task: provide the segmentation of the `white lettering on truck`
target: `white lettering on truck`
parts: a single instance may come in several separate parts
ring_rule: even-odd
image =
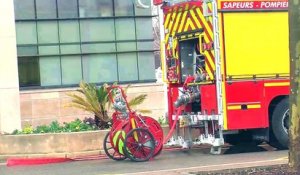
[[[224,2],[223,7],[223,9],[249,9],[253,8],[254,2]]]
[[[287,8],[288,6],[288,2],[262,2],[261,4],[261,8]]]

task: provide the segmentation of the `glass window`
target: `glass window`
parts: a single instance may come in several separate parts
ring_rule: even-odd
[[[39,43],[45,44],[52,43],[58,43],[58,26],[56,21],[38,21],[37,23],[38,33],[38,37]]]
[[[138,16],[151,16],[151,8],[152,10],[151,5],[151,1],[149,0],[141,0],[141,2],[145,5],[149,6],[149,8],[140,8],[136,6],[138,5],[135,5],[135,15]]]
[[[84,20],[80,21],[81,37],[82,42],[99,41],[111,41],[115,40],[114,23],[114,21],[110,19],[103,19],[101,20]]]
[[[36,56],[38,54],[37,49],[37,47],[35,46],[18,46],[17,48],[17,52],[18,56]]]
[[[58,57],[40,57],[40,72],[41,86],[50,86],[61,85],[61,75],[60,62],[60,58]]]
[[[143,51],[147,50],[148,51],[153,51],[154,49],[153,41],[149,42],[138,42],[137,45],[139,51],[142,50]]]
[[[134,4],[132,0],[114,0],[115,10],[115,16],[133,16],[134,14]]]
[[[136,51],[136,42],[123,42],[125,43],[121,42],[123,43],[117,43],[117,48],[118,52],[131,51]]]
[[[84,80],[91,83],[112,82],[116,82],[117,80],[117,66],[116,55],[114,54],[101,54],[97,55],[93,55],[83,56],[83,74]]]
[[[36,4],[37,18],[40,19],[52,19],[57,18],[56,7],[56,0],[36,0]]]
[[[59,18],[77,18],[78,16],[78,7],[77,0],[57,0],[58,10],[58,14]]]
[[[74,20],[66,20],[64,21],[59,21],[59,33],[60,43],[80,42],[79,29],[79,22],[76,20],[72,21]]]
[[[82,79],[82,73],[81,60],[81,56],[64,56],[62,57],[61,58],[62,76],[62,84],[65,85],[79,84],[79,83]]]
[[[34,4],[34,0],[14,0],[14,6],[15,18],[18,19],[35,19],[35,13]]]
[[[129,18],[127,19],[117,19],[115,20],[116,30],[116,39],[119,40],[135,40],[136,36],[135,35],[135,26],[134,19]]]
[[[80,46],[79,44],[75,44],[73,45],[62,45],[60,46],[60,50],[61,54],[79,54],[81,53]]]
[[[134,81],[138,80],[137,60],[137,56],[136,53],[130,53],[126,54],[119,54],[118,57],[118,67],[119,81]]]
[[[39,46],[39,54],[42,55],[58,55],[59,53],[59,46]]]
[[[112,0],[79,0],[79,10],[80,16],[81,18],[88,17],[104,17],[113,16],[113,5]]]
[[[36,24],[35,22],[17,22],[16,25],[16,30],[17,44],[35,44],[37,43],[37,39]]]
[[[20,87],[33,86],[40,86],[39,67],[38,57],[25,57],[23,58],[18,58],[18,67],[19,81],[19,85]]]
[[[140,18],[136,19],[136,27],[137,39],[153,39],[153,35],[152,22],[152,18]]]
[[[98,44],[83,44],[82,47],[82,53],[103,53],[112,52],[116,52],[115,43],[102,43]]]
[[[173,4],[179,3],[186,2],[186,0],[169,0],[170,3]]]
[[[138,60],[139,78],[141,80],[154,80],[155,78],[155,64],[154,53],[152,52],[142,52],[138,54]]]

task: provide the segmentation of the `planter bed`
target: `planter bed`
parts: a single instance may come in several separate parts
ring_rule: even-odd
[[[108,130],[103,130],[99,131],[93,131],[62,133],[33,134],[25,135],[0,135],[0,159],[4,160],[8,158],[15,157],[49,157],[53,156],[58,157],[74,157],[79,155],[96,154],[100,154],[102,150],[103,139]]]
[[[109,130],[100,130],[98,131],[70,132],[71,133],[51,133],[41,134],[7,135],[0,135],[0,161],[6,160],[8,158],[13,158],[20,157],[24,158],[31,157],[65,157],[72,158],[81,156],[94,155],[105,154],[103,150],[103,141],[104,137]],[[165,137],[169,129],[167,126],[163,126]]]

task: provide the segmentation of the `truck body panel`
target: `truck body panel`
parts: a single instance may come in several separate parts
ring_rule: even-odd
[[[287,0],[254,0],[250,1],[224,0],[217,1],[219,9],[213,17],[214,6],[207,1],[187,1],[181,0],[180,3],[169,1],[162,6],[164,17],[164,52],[162,60],[162,67],[165,74],[164,80],[168,85],[168,107],[169,125],[172,126],[174,122],[174,116],[189,117],[194,128],[195,117],[204,122],[212,123],[206,131],[214,130],[219,131],[214,121],[215,119],[220,123],[222,130],[246,130],[270,128],[272,111],[278,102],[289,95],[289,74],[290,70],[289,59],[288,25]],[[206,125],[199,124],[203,131]]]
[[[234,78],[242,78],[255,76],[260,77],[265,77],[279,75],[283,75],[287,76],[289,73],[289,64],[288,39],[288,14],[285,12],[236,12],[232,13],[225,13],[223,18],[224,22],[224,32],[226,55],[226,76]]]

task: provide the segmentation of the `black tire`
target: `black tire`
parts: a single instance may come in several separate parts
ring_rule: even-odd
[[[153,136],[147,129],[141,128],[137,128],[132,130],[127,134],[127,135],[125,139],[124,150],[125,156],[127,157],[131,160],[137,162],[142,162],[147,161],[151,158],[152,158],[154,153],[155,147],[155,141]],[[137,141],[135,138],[135,133],[138,139]]]
[[[103,148],[105,152],[108,157],[114,160],[119,161],[126,159],[126,157],[124,155],[120,154],[116,151],[115,150],[112,145],[109,139],[110,132],[108,132],[104,138],[103,144]]]
[[[271,122],[272,132],[270,136],[271,136],[270,145],[278,149],[286,149],[288,148],[289,140],[288,132],[289,126],[289,119],[290,115],[289,110],[289,103],[288,98],[284,98],[286,99],[281,100],[276,106],[272,114],[272,118]],[[271,137],[273,136],[274,138]]]

